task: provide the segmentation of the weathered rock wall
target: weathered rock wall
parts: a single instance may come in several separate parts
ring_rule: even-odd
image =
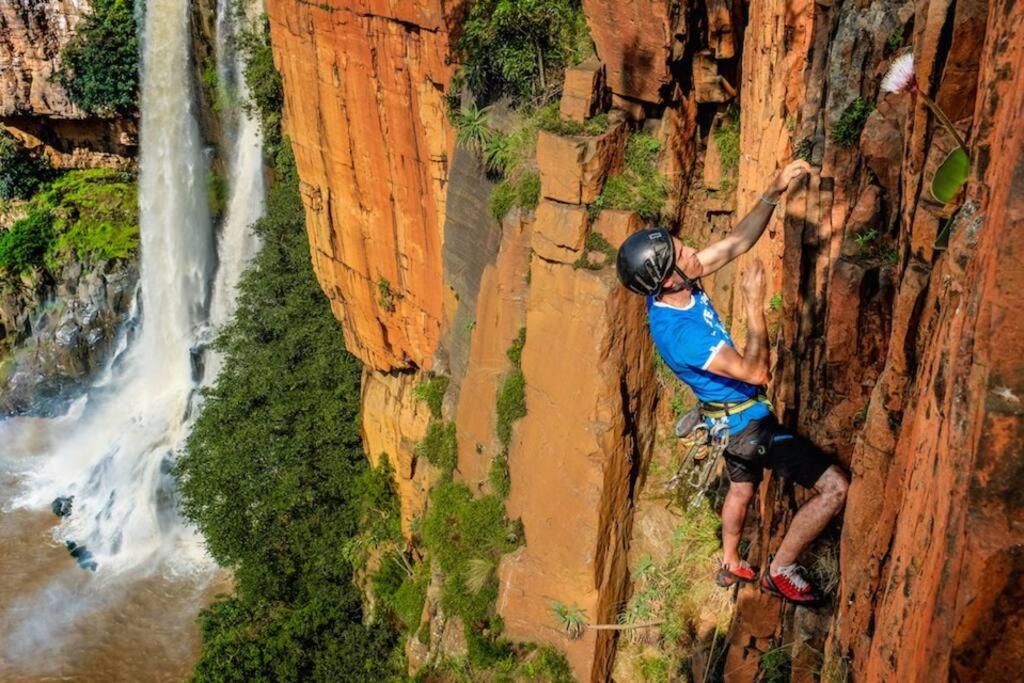
[[[283,78],[285,93],[284,127],[295,151],[316,273],[344,330],[347,347],[372,369],[430,368],[441,330],[443,293],[441,254],[449,160],[454,140],[442,98],[453,69],[450,58],[449,29],[462,4],[437,1],[399,3],[380,0],[334,0],[317,4],[290,0],[270,0],[267,4],[276,62]]]
[[[666,145],[659,165],[672,183],[666,219],[699,244],[723,235],[756,201],[773,173],[794,154],[808,158],[820,171],[791,190],[754,253],[768,266],[774,397],[783,420],[813,439],[854,474],[839,544],[839,596],[822,610],[794,610],[750,588],[739,591],[724,670],[729,680],[754,680],[764,654],[784,645],[799,681],[812,670],[847,671],[853,680],[1008,680],[1023,647],[1016,607],[1022,592],[1019,454],[1021,450],[1020,273],[1015,237],[1020,219],[1021,11],[1003,0],[832,3],[714,2],[701,7],[644,1],[583,2],[614,105],[634,118],[600,137],[584,140],[544,134],[538,157],[543,198],[534,216],[512,213],[494,235],[478,232],[484,204],[468,196],[488,188],[478,169],[449,165],[453,140],[441,105],[456,14],[427,0],[396,7],[349,2],[317,6],[275,0],[269,5],[276,58],[286,81],[286,125],[296,148],[317,272],[345,331],[347,345],[370,367],[364,382],[364,434],[372,457],[386,451],[398,467],[405,523],[422,510],[429,479],[412,449],[429,419],[411,390],[423,374],[388,372],[405,367],[454,373],[443,413],[458,427],[458,479],[485,493],[491,461],[501,449],[495,434],[494,397],[510,366],[504,352],[523,326],[527,415],[515,425],[508,454],[511,483],[508,512],[522,519],[527,545],[502,561],[500,608],[510,637],[560,646],[582,680],[605,680],[611,673],[617,639],[605,630],[568,642],[552,619],[550,601],[579,606],[591,622],[614,622],[631,588],[626,559],[634,542],[650,550],[664,510],[635,502],[663,483],[640,475],[654,448],[657,389],[640,303],[618,291],[610,269],[578,267],[588,231],[598,231],[614,245],[641,222],[607,210],[594,222],[585,209],[620,162],[625,129],[644,126]],[[967,136],[974,161],[966,208],[956,218],[948,250],[934,247],[952,212],[931,199],[927,180],[953,144],[916,97],[878,94],[880,77],[895,54],[910,49],[919,79]],[[803,495],[766,481],[751,518],[751,560],[763,565]],[[743,307],[733,300],[739,268],[732,267],[706,284],[739,342],[744,338]],[[724,124],[733,96],[739,104],[740,148],[735,170],[727,168],[711,132]],[[837,139],[848,111],[861,99],[875,108],[850,142]]]
[[[997,680],[1010,675],[1006,657],[1019,656],[1023,636],[1007,622],[1012,612],[980,595],[1019,595],[1023,584],[1013,550],[1019,542],[1019,507],[1006,497],[998,472],[1011,479],[1020,450],[1020,413],[1010,405],[1020,386],[1020,368],[1009,364],[1003,373],[988,358],[993,316],[1002,322],[999,338],[1020,338],[1019,324],[1004,298],[1013,249],[1006,246],[1015,227],[1005,207],[991,205],[998,187],[1012,195],[1013,177],[1005,165],[993,173],[989,140],[1021,113],[1007,93],[1021,82],[1018,43],[1021,19],[1002,5],[931,3],[906,4],[870,3],[855,7],[817,6],[787,35],[809,35],[811,59],[802,75],[767,101],[777,111],[788,111],[794,96],[801,100],[790,142],[821,164],[820,175],[792,194],[780,214],[780,230],[758,250],[772,265],[783,303],[782,332],[773,388],[786,420],[814,438],[853,470],[853,482],[843,522],[839,589],[827,647],[820,637],[829,625],[827,613],[782,612],[764,595],[741,593],[726,670],[752,671],[754,660],[779,642],[804,643],[824,653],[826,669],[849,672],[853,680]],[[952,213],[931,198],[927,180],[953,144],[912,95],[879,95],[877,84],[897,45],[891,37],[911,21],[917,77],[968,137],[975,166],[964,209],[955,220],[948,251],[933,246]],[[756,112],[742,130],[739,210],[751,204],[764,181],[762,130],[772,131],[772,116]],[[774,487],[762,486],[760,533],[752,553],[762,564],[789,517],[791,505]],[[842,146],[831,136],[855,98],[877,103],[856,145]],[[750,116],[747,83],[765,80],[764,69],[786,69],[785,59],[764,64],[761,55],[745,69],[741,112]],[[1002,137],[1002,164],[1020,162],[1022,147],[1011,137]],[[746,39],[748,50],[774,20],[754,22],[753,6]],[[795,647],[794,661],[811,663],[810,648]],[[997,563],[1006,570],[980,571]],[[789,17],[780,6],[772,17]]]
[[[14,0],[0,3],[0,124],[31,148],[40,148],[56,168],[106,167],[127,168],[132,167],[137,143],[137,124],[131,117],[99,118],[82,111],[71,102],[62,86],[52,78],[60,61],[60,52],[74,34],[75,27],[90,8],[88,1],[54,0]]]

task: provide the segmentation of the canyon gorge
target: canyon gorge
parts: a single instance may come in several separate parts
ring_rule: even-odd
[[[540,652],[558,652],[578,681],[1007,681],[1024,657],[1024,506],[1024,406],[1022,221],[1024,206],[1024,12],[1010,0],[617,0],[569,2],[583,46],[552,69],[537,42],[541,86],[534,93],[484,93],[474,84],[467,37],[482,18],[470,0],[265,0],[270,55],[282,88],[279,149],[290,147],[313,271],[346,348],[360,363],[357,434],[371,466],[393,477],[399,538],[371,545],[354,571],[367,621],[372,621],[388,552],[400,557],[421,594],[400,626],[401,670],[420,680],[508,680],[494,671],[448,669],[498,642],[530,643],[513,678],[527,680]],[[791,186],[754,250],[702,282],[740,348],[747,328],[739,272],[755,257],[767,268],[772,400],[781,421],[829,451],[852,476],[845,511],[803,558],[832,596],[820,608],[796,608],[750,586],[727,591],[711,584],[718,548],[716,512],[724,479],[702,495],[667,487],[674,474],[691,472],[671,427],[695,399],[656,356],[641,299],[624,290],[615,276],[615,250],[630,233],[653,224],[668,227],[689,246],[722,238],[758,201],[773,175],[792,158],[806,159],[816,170]],[[182,317],[206,311],[169,352],[150,338],[150,354],[174,356],[181,384],[173,420],[189,423],[195,387],[212,385],[222,359],[208,355],[206,377],[191,364],[218,327],[232,316],[234,287],[259,244],[243,230],[262,214],[263,182],[287,182],[289,171],[260,169],[258,124],[245,106],[219,110],[217,82],[244,81],[241,63],[220,64],[219,76],[207,77],[228,3],[189,3],[190,93],[194,161],[243,190],[218,210],[194,209],[235,235],[214,246],[210,226],[184,246],[211,243],[190,273],[202,273],[206,304],[183,302]],[[53,79],[54,65],[88,3],[0,1],[0,126],[51,168],[136,173],[147,130],[136,115],[85,113]],[[139,263],[132,257],[67,264],[45,288],[25,274],[0,299],[0,352],[36,347],[34,365],[0,359],[5,414],[29,412],[29,375],[81,378],[104,367],[125,325],[131,326]],[[743,534],[750,563],[764,567],[806,493],[770,476],[760,486]],[[968,181],[948,203],[935,198],[930,180],[959,143],[915,92],[885,93],[879,84],[894,59],[912,54],[917,86],[948,116],[970,155]],[[61,329],[104,341],[67,352]],[[452,591],[490,597],[485,606],[454,601]],[[485,516],[499,541],[468,533]],[[52,296],[65,301],[56,313],[39,314]]]

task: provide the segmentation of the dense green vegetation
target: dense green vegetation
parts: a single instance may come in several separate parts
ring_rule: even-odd
[[[60,66],[54,77],[64,86],[71,101],[86,111],[102,115],[129,114],[136,111],[139,86],[139,32],[134,11],[134,3],[129,0],[92,0],[91,12],[82,19],[74,35],[62,52]]]
[[[624,168],[622,172],[608,178],[600,196],[590,207],[591,213],[596,216],[602,209],[622,209],[634,211],[646,220],[657,220],[663,210],[668,198],[668,181],[657,169],[657,161],[660,149],[660,143],[648,133],[638,132],[631,135],[627,143]]]
[[[18,141],[4,130],[0,129],[0,200],[29,198],[49,176],[48,166],[42,159],[32,154]]]
[[[478,0],[471,7],[457,46],[461,56],[466,81],[476,96],[486,102],[508,95],[522,103],[545,93],[550,83],[558,80],[565,65],[579,62],[593,51],[580,0]]]
[[[525,328],[521,328],[517,336],[507,351],[507,356],[512,366],[498,390],[496,400],[496,432],[501,445],[501,451],[492,458],[489,479],[493,492],[502,499],[508,496],[511,484],[508,466],[508,455],[511,442],[512,425],[527,414],[525,399],[525,379],[521,366],[521,360],[526,334]]]
[[[538,171],[532,170],[520,174],[513,178],[501,181],[493,189],[489,201],[492,215],[499,221],[503,219],[513,207],[531,211],[537,208],[540,200],[540,177]]]
[[[738,112],[734,108],[730,108],[725,117],[721,119],[718,126],[715,130],[713,138],[720,158],[723,171],[730,175],[734,175],[738,170],[740,154],[740,128]]]
[[[19,274],[41,263],[46,252],[53,240],[52,216],[46,212],[29,213],[29,215],[15,222],[8,231],[0,235],[0,268],[11,274]]]
[[[132,175],[107,169],[91,169],[67,172],[35,194],[28,203],[25,217],[15,222],[9,231],[0,235],[0,270],[15,275],[34,267],[44,267],[56,275],[70,258],[86,261],[129,258],[137,249],[139,242],[136,184]]]
[[[272,158],[277,155],[281,140],[280,126],[284,100],[282,79],[273,62],[273,56],[269,38],[269,21],[264,14],[256,21],[242,29],[239,33],[236,44],[245,57],[244,79],[250,96],[244,106],[259,113],[264,146],[267,155]]]
[[[335,321],[312,272],[296,173],[286,147],[282,147],[277,166],[278,181],[268,193],[267,214],[253,226],[265,244],[240,283],[237,315],[219,334],[215,346],[226,358],[216,384],[205,392],[205,401],[182,456],[175,465],[183,512],[202,530],[213,558],[235,573],[235,594],[220,599],[201,613],[204,648],[194,673],[197,681],[265,680],[284,681],[337,681],[386,680],[402,670],[396,631],[383,621],[364,625],[361,595],[353,583],[353,563],[341,551],[363,528],[373,538],[394,537],[397,529],[387,466],[374,477],[363,454],[358,421],[360,363],[346,352]]]

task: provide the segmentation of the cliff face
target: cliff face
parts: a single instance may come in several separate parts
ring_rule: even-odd
[[[785,650],[797,680],[822,669],[859,680],[1008,680],[1024,646],[1016,608],[1023,592],[1019,455],[1022,447],[1021,272],[1015,238],[1021,219],[1022,16],[1019,8],[996,0],[832,3],[709,3],[700,7],[663,2],[583,2],[615,112],[606,134],[578,137],[542,133],[537,155],[542,197],[535,213],[514,211],[498,226],[485,210],[489,184],[469,154],[454,151],[441,99],[452,71],[450,43],[460,17],[450,4],[341,2],[315,6],[278,0],[269,3],[274,47],[286,90],[286,126],[296,148],[317,272],[341,322],[349,348],[369,365],[364,382],[364,438],[372,458],[385,451],[396,465],[407,529],[426,504],[432,472],[414,450],[430,419],[413,391],[427,368],[452,375],[442,412],[458,427],[458,478],[479,494],[492,490],[487,472],[504,447],[496,436],[495,395],[512,368],[505,353],[522,327],[526,415],[513,427],[506,453],[511,483],[506,509],[523,523],[526,545],[501,561],[499,606],[509,637],[559,646],[582,680],[606,680],[623,643],[610,631],[587,631],[581,640],[568,641],[551,615],[551,600],[577,606],[591,623],[613,622],[636,586],[630,572],[641,552],[664,556],[675,521],[656,500],[664,480],[665,446],[655,424],[671,421],[667,392],[656,380],[640,301],[623,293],[587,236],[600,233],[613,247],[643,222],[630,212],[587,212],[609,175],[619,171],[628,131],[643,128],[663,144],[658,166],[671,183],[665,218],[698,244],[720,236],[755,204],[774,171],[794,154],[809,158],[821,171],[791,190],[754,252],[768,266],[774,370],[771,391],[782,419],[819,443],[852,472],[853,482],[842,525],[812,550],[818,557],[838,549],[837,597],[822,610],[793,610],[751,588],[738,592],[723,669],[729,680],[753,680],[769,651]],[[914,95],[881,95],[878,82],[895,54],[912,49],[918,80],[955,122],[970,146],[972,169],[965,195],[946,208],[931,198],[928,179],[955,143]],[[762,567],[802,498],[767,480],[749,520],[750,560]],[[705,284],[741,344],[746,323],[733,297],[739,268],[729,267]],[[738,119],[738,155],[718,142]],[[707,661],[694,655],[694,678],[702,681]],[[572,111],[588,95],[572,91]],[[949,248],[935,245],[945,230]]]
[[[137,125],[133,119],[120,117],[111,119],[96,118],[82,111],[72,103],[61,85],[51,79],[59,62],[60,52],[74,34],[75,27],[89,8],[89,2],[54,0],[39,2],[17,0],[0,4],[0,124],[31,148],[41,147],[53,166],[60,168],[106,167],[131,168],[137,142]]]
[[[429,368],[441,332],[443,291],[441,255],[448,162],[454,143],[442,97],[453,68],[449,59],[449,25],[461,4],[436,1],[405,3],[379,1],[310,3],[273,0],[267,3],[272,39],[285,88],[284,130],[291,138],[302,185],[315,270],[345,332],[347,347],[371,368],[385,370],[410,366]]]

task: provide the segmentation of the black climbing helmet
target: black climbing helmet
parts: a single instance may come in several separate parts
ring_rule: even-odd
[[[676,265],[676,252],[671,234],[664,228],[642,230],[631,235],[619,247],[616,266],[618,277],[624,286],[635,293],[646,295],[658,295],[662,290],[662,282],[674,269],[683,279],[683,284],[678,287],[672,287],[672,292],[691,287],[695,284]]]

